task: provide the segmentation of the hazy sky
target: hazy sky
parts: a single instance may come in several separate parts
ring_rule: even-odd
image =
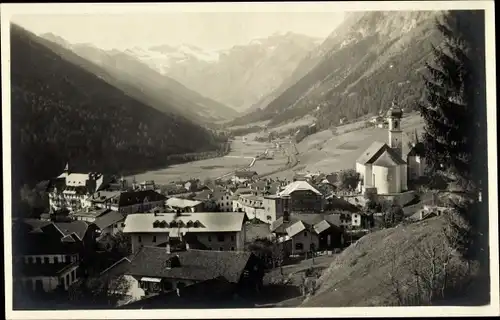
[[[343,19],[343,12],[261,12],[182,12],[168,12],[166,13],[120,14],[112,15],[108,14],[54,15],[39,14],[35,15],[13,15],[11,21],[37,34],[51,32],[64,38],[73,43],[89,42],[106,49],[111,48],[121,49],[136,46],[146,46],[162,44],[178,45],[183,43],[192,44],[208,50],[226,49],[238,44],[245,44],[256,38],[269,36],[277,32],[294,32],[321,38],[326,38]]]

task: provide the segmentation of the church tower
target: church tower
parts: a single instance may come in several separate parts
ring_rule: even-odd
[[[401,129],[401,121],[403,113],[401,108],[397,107],[395,100],[392,103],[392,105],[387,114],[389,126],[389,146],[401,156],[402,156],[402,150],[403,142],[402,144],[403,133]]]

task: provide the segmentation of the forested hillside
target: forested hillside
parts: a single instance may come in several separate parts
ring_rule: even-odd
[[[340,119],[345,116],[349,120],[368,114],[376,114],[387,109],[395,98],[403,108],[413,109],[421,97],[423,86],[421,73],[434,45],[439,45],[442,39],[435,25],[435,19],[442,12],[370,12],[352,14],[338,27],[318,50],[299,65],[299,69],[288,82],[290,86],[269,103],[262,111],[254,112],[236,120],[231,124],[247,123],[271,118],[270,126],[288,122],[308,114],[312,115],[319,119],[318,125],[323,128],[338,124]],[[303,74],[301,78],[294,81]]]
[[[132,98],[125,93],[102,80],[96,75],[69,62],[40,43],[40,38],[16,25],[11,25],[11,60],[12,160],[13,194],[23,183],[31,183],[58,175],[68,160],[74,170],[88,171],[93,170],[119,174],[150,169],[185,160],[180,154],[191,154],[190,157],[199,157],[201,153],[224,152],[226,138],[220,137],[182,117],[172,114],[168,115]]]

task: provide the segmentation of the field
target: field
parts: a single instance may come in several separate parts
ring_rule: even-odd
[[[246,144],[241,137],[237,137],[233,142],[231,146],[231,151],[227,156],[174,165],[158,170],[146,172],[135,176],[136,181],[154,180],[158,184],[165,184],[175,181],[185,181],[191,178],[196,178],[202,181],[207,178],[214,179],[227,176],[239,169],[247,168],[252,165],[251,169],[256,171],[260,174],[273,171],[286,163],[286,157],[280,153],[276,153],[275,159],[254,161],[254,157],[266,151],[264,150],[274,148],[274,144],[257,142],[252,139],[248,138]]]
[[[388,133],[387,129],[373,127],[350,131],[354,129],[363,125],[364,122],[359,122],[336,128],[338,133],[348,131],[347,133],[334,134],[331,130],[325,130],[307,137],[297,145],[299,152],[299,164],[291,170],[284,171],[272,176],[289,179],[293,177],[294,173],[298,171],[323,172],[327,173],[343,169],[354,168],[356,160],[366,148],[376,141],[385,142],[388,140]],[[407,148],[407,143],[416,128],[419,132],[423,127],[423,121],[418,115],[412,115],[403,119],[402,124],[402,128],[404,132],[403,139],[403,153]]]

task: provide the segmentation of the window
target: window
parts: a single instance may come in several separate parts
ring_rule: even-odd
[[[45,257],[44,259],[44,263],[47,264],[51,263],[50,262],[50,258],[49,257]]]
[[[224,251],[223,247],[219,247],[219,251]]]
[[[235,236],[233,235],[231,235],[231,241],[235,241]]]
[[[59,263],[59,261],[58,257],[54,257],[54,262],[55,264]]]
[[[296,243],[295,245],[295,249],[298,250],[303,250],[303,244],[301,243]]]
[[[33,257],[29,257],[28,259],[28,263],[33,264],[34,262],[34,258]]]
[[[231,247],[231,251],[234,251],[236,249],[233,247]]]
[[[153,236],[152,242],[155,243],[156,243],[156,236]]]
[[[208,236],[208,241],[211,242],[212,240],[211,236],[209,234]]]
[[[41,257],[36,257],[36,262],[37,264],[41,264],[42,262]]]
[[[142,242],[142,237],[140,236],[138,236],[138,241],[139,243]]]
[[[308,234],[307,231],[304,231],[304,235],[306,238]]]
[[[225,239],[224,234],[219,234],[217,237],[218,241],[220,242],[224,242]]]

